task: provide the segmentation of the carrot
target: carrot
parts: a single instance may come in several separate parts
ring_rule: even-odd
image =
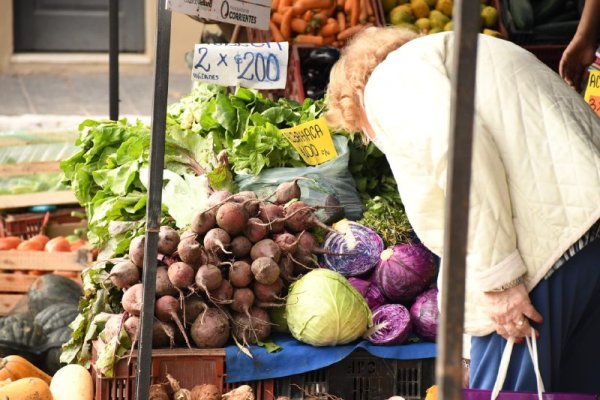
[[[346,28],[345,30],[340,32],[337,36],[337,40],[340,41],[344,41],[367,27],[371,26],[371,24],[367,24],[363,25],[357,25]]]
[[[301,4],[301,5],[305,10],[312,9],[325,9],[330,7],[335,1],[331,0],[298,0],[296,4]]]
[[[329,19],[328,19],[326,24],[320,29],[320,35],[325,37],[328,36],[334,36],[341,31],[338,23],[336,19],[331,18]]]
[[[335,40],[335,36],[333,35],[331,36],[324,36],[323,39],[323,45],[332,45]]]
[[[314,12],[311,10],[307,10],[303,15],[303,17],[302,17],[307,23],[313,18]]]
[[[337,8],[337,4],[336,1],[333,1],[330,7],[326,9],[326,10],[328,17],[329,17],[333,16]]]
[[[350,13],[350,26],[354,26],[358,25],[359,21],[360,5],[360,0],[350,0],[352,4],[351,6]]]
[[[286,7],[291,7],[292,5],[292,1],[294,0],[279,0],[279,2],[277,10],[279,13],[283,14],[284,12],[283,8]]]
[[[282,42],[286,41],[276,24],[272,21],[271,21],[269,25],[272,39],[276,42]]]
[[[344,7],[345,0],[338,0],[336,1],[337,5],[336,3],[338,9],[343,9]]]
[[[367,16],[369,17],[374,16],[374,13],[372,4],[370,0],[365,0],[365,3],[367,12]]]
[[[342,31],[346,29],[346,16],[344,12],[343,11],[339,11],[337,14],[337,21],[341,32]]]
[[[291,21],[293,17],[293,9],[289,8],[283,15],[282,21],[280,27],[280,29],[281,33],[285,40],[290,40],[291,38]]]
[[[353,0],[345,0],[344,7],[344,13],[349,16],[351,11],[351,8],[353,4]]]
[[[336,41],[333,41],[331,45],[334,47],[338,48],[342,47],[342,43],[340,41],[334,40]]]
[[[273,10],[277,10],[279,5],[279,0],[272,0],[272,2],[271,9]]]
[[[321,26],[325,24],[328,18],[327,12],[323,10],[322,10],[313,15],[313,20],[318,20],[319,23],[320,21]]]
[[[306,33],[307,26],[307,22],[300,18],[293,18],[291,22],[291,30],[294,32],[299,34]]]
[[[370,1],[368,0],[359,0],[360,2],[359,21],[359,23],[363,24],[367,22],[367,16],[368,18],[367,11],[367,6],[366,4]]]
[[[310,44],[318,46],[322,46],[323,44],[323,37],[321,36],[309,35],[303,34],[301,34],[296,36],[295,41],[296,43],[301,44]]]
[[[281,25],[282,19],[283,19],[283,15],[278,12],[274,12],[271,16],[271,21],[277,25]]]
[[[16,249],[18,245],[22,242],[22,239],[18,237],[14,236],[7,236],[9,237],[0,238],[0,250],[5,250]]]

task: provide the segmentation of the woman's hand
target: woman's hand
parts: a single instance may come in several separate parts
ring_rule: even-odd
[[[516,338],[520,338],[531,335],[531,328],[529,322],[531,320],[542,324],[543,318],[533,306],[531,302],[526,288],[524,284],[519,285],[500,292],[486,292],[485,295],[490,311],[490,317],[494,322],[497,333],[507,339],[510,337]]]
[[[583,38],[576,36],[569,44],[563,53],[559,65],[559,74],[568,84],[576,90],[579,91],[586,68],[595,61],[595,43],[587,38],[583,37]]]

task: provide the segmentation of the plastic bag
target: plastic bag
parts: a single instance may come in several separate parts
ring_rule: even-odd
[[[346,217],[353,220],[359,219],[363,212],[363,206],[357,191],[355,182],[348,168],[350,154],[347,137],[337,135],[333,137],[334,145],[338,154],[337,158],[316,166],[265,169],[258,175],[236,175],[236,181],[240,191],[254,191],[259,197],[271,194],[280,183],[287,182],[299,177],[308,179],[299,179],[298,183],[301,189],[301,199],[311,205],[335,205],[335,200],[332,204],[332,196],[342,205]],[[323,213],[316,213],[326,224],[328,219],[323,217]]]

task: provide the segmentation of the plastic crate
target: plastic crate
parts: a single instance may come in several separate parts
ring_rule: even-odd
[[[275,394],[284,395],[293,400],[303,399],[312,396],[322,399],[327,399],[333,396],[346,400],[384,400],[395,395],[401,396],[408,400],[419,400],[425,397],[425,390],[435,383],[435,359],[399,360],[378,358],[359,348],[349,356],[337,363],[325,368],[275,380]]]
[[[70,208],[68,209],[60,209],[47,214],[47,221],[45,221],[46,217],[46,213],[20,213],[0,215],[0,237],[16,236],[22,239],[28,239],[39,233],[42,229],[44,224],[48,225],[71,224],[79,224],[84,222],[81,218],[72,216],[72,212],[84,212],[83,208]]]
[[[213,384],[222,389],[223,393],[244,384],[251,386],[256,400],[274,400],[274,384],[272,380],[268,380],[228,384],[224,382],[225,373],[225,349],[156,349],[152,351],[151,384],[166,382],[167,373],[180,382],[181,387],[190,389],[196,385],[205,384]],[[100,344],[96,341],[93,346],[91,374],[95,382],[95,400],[134,400],[137,365],[137,350],[132,353],[130,360],[127,355],[116,363],[114,377],[109,378],[101,375],[94,366]]]

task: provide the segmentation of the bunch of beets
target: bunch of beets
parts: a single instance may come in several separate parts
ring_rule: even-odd
[[[232,335],[237,342],[246,345],[261,342],[270,336],[272,325],[267,309],[271,307],[284,307],[288,285],[313,268],[318,268],[317,255],[323,253],[311,231],[315,227],[332,230],[315,216],[316,208],[300,200],[301,190],[295,180],[280,184],[272,195],[262,199],[250,191],[233,194],[226,191],[215,191],[209,196],[207,208],[197,213],[189,228],[181,233],[168,226],[161,226],[158,237],[159,262],[156,273],[156,299],[154,315],[153,347],[173,347],[179,343],[200,348],[222,348]],[[138,338],[143,289],[140,279],[143,265],[145,236],[138,236],[131,241],[128,258],[114,265],[110,272],[110,279],[115,286],[123,290],[122,305],[125,312],[107,321],[104,337],[114,337],[123,326],[134,342]]]

